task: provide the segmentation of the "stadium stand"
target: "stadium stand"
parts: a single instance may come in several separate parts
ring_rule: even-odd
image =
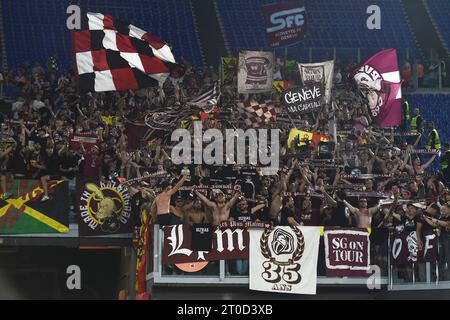
[[[449,48],[450,42],[450,26],[449,22],[450,16],[450,2],[446,0],[426,0],[426,2],[436,26],[444,40],[447,48]]]
[[[44,64],[50,55],[55,54],[60,67],[66,69],[71,66],[71,49],[70,32],[66,29],[67,7],[73,3],[67,0],[58,1],[50,0],[35,1],[18,0],[14,1],[2,1],[8,62],[10,69],[21,65],[27,61],[31,63],[38,61]],[[190,2],[174,0],[160,1],[151,0],[145,2],[134,0],[129,0],[125,2],[116,0],[94,0],[89,2],[88,6],[80,6],[82,11],[108,13],[122,20],[127,21],[163,39],[173,46],[173,50],[177,60],[182,56],[195,65],[203,65],[201,52],[196,34]]]
[[[333,57],[333,48],[336,48],[337,57],[343,60],[354,57],[358,47],[362,48],[361,57],[367,57],[384,48],[393,47],[397,48],[401,57],[406,56],[406,48],[410,48],[410,54],[413,58],[421,56],[407,22],[399,0],[378,1],[378,5],[383,7],[382,30],[367,30],[366,25],[367,14],[365,9],[373,3],[368,0],[362,0],[349,7],[346,0],[324,1],[304,0],[303,2],[307,11],[308,27],[307,37],[302,41],[301,45],[290,47],[289,55],[303,60],[309,58],[308,47],[314,47],[312,60],[319,60]],[[246,1],[234,0],[217,0],[221,19],[224,26],[229,47],[232,53],[240,49],[268,49],[263,22],[262,9],[255,10],[263,5],[275,2],[270,0],[250,0]]]
[[[407,96],[407,98],[410,103],[411,108],[419,108],[421,115],[426,119],[434,121],[435,125],[439,132],[443,141],[450,141],[450,130],[448,130],[448,124],[450,121],[450,114],[444,111],[444,108],[448,108],[450,105],[450,95],[440,94],[415,94]],[[438,117],[435,115],[439,115]]]

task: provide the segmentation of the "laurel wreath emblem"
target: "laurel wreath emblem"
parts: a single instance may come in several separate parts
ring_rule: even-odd
[[[292,231],[294,232],[297,238],[297,247],[292,256],[287,262],[278,261],[273,257],[271,252],[269,246],[268,240],[271,233],[273,232],[274,228],[273,226],[265,229],[263,234],[260,239],[260,243],[261,251],[262,255],[267,259],[269,259],[271,263],[278,265],[291,265],[295,262],[301,259],[303,255],[305,246],[305,242],[303,234],[299,228],[294,226],[294,227],[291,226]]]

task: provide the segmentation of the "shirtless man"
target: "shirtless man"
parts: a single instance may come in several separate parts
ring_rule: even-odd
[[[199,199],[195,199],[192,207],[186,210],[185,215],[185,222],[192,226],[194,224],[203,224],[211,222],[209,216],[206,212],[203,207],[203,202]]]
[[[361,198],[360,200],[359,198],[358,208],[354,207],[345,200],[344,201],[345,206],[349,209],[350,213],[356,218],[358,228],[369,228],[371,227],[372,217],[376,214],[377,214],[380,208],[380,205],[370,208],[368,208],[367,199],[363,198]]]
[[[241,193],[240,191],[236,191],[235,195],[227,202],[225,202],[225,195],[221,192],[216,195],[215,201],[211,201],[202,194],[196,190],[194,190],[195,193],[200,200],[208,207],[212,210],[213,216],[213,225],[215,226],[220,224],[220,223],[228,220],[230,216],[230,210],[233,206]]]
[[[172,224],[182,224],[185,218],[185,214],[186,206],[184,199],[180,196],[178,196],[175,203],[175,206],[170,205],[170,211],[172,220]]]
[[[165,181],[161,183],[162,192],[155,198],[154,204],[156,207],[156,224],[163,225],[170,225],[172,221],[170,213],[170,202],[171,198],[181,187],[187,179],[187,175],[185,173],[177,184],[172,187],[169,181]]]

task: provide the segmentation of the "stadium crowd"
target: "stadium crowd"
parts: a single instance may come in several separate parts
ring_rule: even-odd
[[[333,93],[336,109],[337,140],[332,142],[320,142],[305,139],[298,135],[290,138],[291,128],[323,135],[329,134],[330,111],[304,115],[295,120],[286,117],[279,103],[280,95],[276,90],[269,94],[238,96],[235,76],[222,80],[218,111],[204,114],[202,127],[222,130],[245,126],[234,111],[236,103],[245,99],[261,102],[271,101],[278,109],[277,120],[264,124],[268,127],[280,129],[280,171],[274,175],[261,175],[259,167],[230,165],[176,165],[171,162],[170,130],[157,132],[135,149],[129,147],[126,126],[141,119],[152,109],[192,108],[186,103],[213,87],[220,77],[214,68],[194,68],[184,61],[185,75],[169,77],[162,87],[123,92],[93,93],[81,97],[77,93],[75,77],[71,73],[59,74],[54,57],[46,66],[26,66],[4,75],[5,87],[15,87],[18,93],[10,112],[2,115],[0,165],[2,198],[7,198],[6,177],[40,179],[45,192],[40,201],[50,201],[47,186],[49,179],[60,178],[80,182],[115,179],[119,177],[134,181],[130,186],[135,224],[139,226],[141,209],[145,207],[152,211],[152,222],[160,225],[210,223],[217,225],[225,221],[259,221],[281,225],[311,225],[371,228],[374,247],[381,245],[384,234],[406,230],[416,230],[418,249],[423,249],[422,228],[435,229],[440,235],[442,261],[450,261],[450,193],[448,188],[450,155],[448,143],[442,143],[432,122],[421,117],[418,109],[410,107],[405,99],[404,125],[396,130],[376,128],[368,112],[367,101],[343,80],[353,64],[337,65]],[[88,147],[81,143],[79,147],[70,146],[74,134],[95,136],[98,143]],[[171,129],[183,127],[192,129],[192,122],[200,117],[196,110],[180,123],[170,123]],[[428,169],[435,161],[440,161],[441,170],[433,172]],[[299,77],[295,72],[285,77],[298,81]]]

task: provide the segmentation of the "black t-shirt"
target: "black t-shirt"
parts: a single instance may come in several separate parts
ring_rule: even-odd
[[[251,221],[252,222],[256,220],[256,215],[249,212],[248,211],[244,213],[237,211],[239,210],[233,209],[230,215],[236,221],[243,222],[247,222]]]
[[[320,210],[316,208],[311,208],[311,210],[310,211],[306,211],[302,209],[299,210],[299,213],[301,224],[307,226],[316,226],[320,225]]]
[[[27,171],[27,163],[25,158],[21,151],[22,147],[18,145],[15,150],[12,157],[9,159],[8,168],[10,168],[14,173],[19,174],[25,174]]]
[[[425,213],[418,215],[417,222],[422,224],[422,232],[430,233],[433,231],[434,227],[429,224],[425,218],[424,215],[427,215],[427,217],[432,218]]]
[[[349,222],[346,213],[346,207],[344,203],[342,202],[337,202],[337,207],[333,208],[333,210],[331,218],[328,223],[329,227],[330,226],[349,227]]]
[[[55,152],[50,156],[48,156],[45,152],[42,156],[42,161],[43,163],[46,167],[45,171],[47,174],[54,175],[59,175],[60,173],[59,167],[60,163],[60,159],[59,155]]]
[[[192,228],[192,236],[191,247],[193,251],[211,251],[212,249],[212,224],[194,224]]]
[[[419,221],[417,217],[418,216],[416,216],[411,219],[406,215],[403,215],[401,219],[401,225],[403,225],[403,230],[408,234],[409,234],[414,231],[416,231],[417,222]]]
[[[41,117],[43,124],[47,125],[52,116],[51,111],[46,107],[44,107],[39,109],[39,113]]]
[[[63,156],[60,160],[60,165],[63,169],[67,169],[71,168],[78,167],[78,156],[70,157],[66,155],[67,156]],[[61,174],[70,179],[74,178],[76,173],[77,172],[70,171],[72,172],[61,172]]]
[[[131,198],[131,211],[134,223],[135,226],[138,227],[141,225],[140,212],[140,207],[143,202],[144,198],[143,200],[142,192],[138,191],[140,192],[135,193]]]
[[[447,231],[445,227],[442,227],[440,228],[441,234],[450,235],[450,231]],[[442,221],[446,221],[446,222],[450,221],[450,216],[444,217],[446,216],[441,216],[439,220]]]
[[[284,226],[289,226],[288,218],[291,217],[295,219],[295,221],[299,222],[293,210],[286,207],[283,207],[280,212],[280,218],[279,225]]]
[[[115,164],[112,168],[111,166],[107,164],[102,166],[102,175],[106,177],[112,176],[115,175],[120,176],[121,170],[121,161],[118,159],[115,160]]]

